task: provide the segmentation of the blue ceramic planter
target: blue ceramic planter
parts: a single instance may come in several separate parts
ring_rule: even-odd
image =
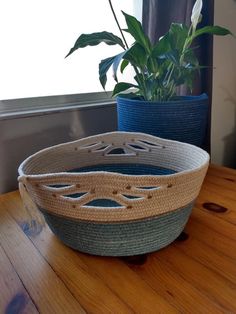
[[[196,145],[202,147],[206,132],[208,113],[208,98],[206,94],[203,94],[199,96],[185,96],[179,97],[177,101],[159,102],[151,102],[126,98],[124,95],[117,97],[118,129],[120,131],[141,132],[168,139],[171,139]]]

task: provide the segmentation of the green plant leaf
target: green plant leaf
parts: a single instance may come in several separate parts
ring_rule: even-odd
[[[119,60],[120,58],[120,54],[113,56],[102,60],[99,65],[99,79],[102,86],[105,90],[105,86],[107,81],[107,72],[112,65],[118,57]]]
[[[225,28],[218,26],[207,26],[200,29],[197,29],[193,36],[194,37],[201,36],[199,35],[206,34],[218,35],[222,36],[229,35],[233,35],[231,31]]]
[[[123,75],[123,73],[125,68],[128,66],[129,62],[129,61],[124,59],[121,63],[121,65],[120,70]]]
[[[114,96],[124,91],[133,87],[138,88],[138,86],[130,83],[122,82],[120,82],[116,84],[114,88],[112,96]]]
[[[172,23],[170,27],[169,33],[169,37],[171,48],[174,49],[179,50],[177,51],[182,52],[184,44],[188,36],[188,27],[180,23]]]
[[[123,57],[123,59],[127,60],[133,65],[138,67],[142,69],[144,68],[147,62],[147,55],[144,48],[140,44],[136,42],[132,47],[127,50]]]
[[[117,71],[120,63],[123,57],[126,52],[127,51],[123,52],[115,56],[117,57],[114,58],[113,65],[113,77],[116,82],[118,82],[117,75]]]
[[[186,64],[190,64],[196,66],[199,64],[198,61],[198,60],[194,52],[194,48],[188,48],[190,49],[186,49],[183,55],[183,65],[184,63]],[[197,46],[196,48],[198,48]]]
[[[136,18],[130,15],[129,15],[122,11],[123,15],[125,16],[126,22],[128,28],[128,32],[133,36],[137,43],[138,43],[148,52],[150,52],[151,44],[149,39],[144,32],[141,24]]]
[[[125,46],[121,38],[111,33],[104,31],[105,32],[100,32],[89,34],[82,34],[76,41],[74,45],[66,56],[67,57],[73,53],[75,51],[80,48],[83,48],[87,46],[94,46],[99,44],[103,42],[104,43],[108,45],[120,45],[124,50],[125,48]]]
[[[183,84],[186,84],[187,88],[192,92],[194,79],[196,75],[196,71],[195,70],[187,69],[186,70],[183,74],[182,77],[183,81],[181,82],[177,82],[178,85],[176,86],[180,85],[179,86]]]
[[[161,58],[161,59],[165,58],[165,55],[169,60],[173,59],[171,60],[176,64],[180,63],[179,62],[178,58],[179,59],[182,52],[185,41],[188,36],[188,29],[185,25],[178,23],[172,23],[168,32],[162,37],[159,40],[154,46],[152,52],[152,56],[156,58]]]
[[[169,60],[176,65],[179,65],[179,54],[177,49],[174,49],[158,57],[161,59],[165,59]]]
[[[136,100],[138,95],[138,99],[143,99],[142,96],[141,98],[137,92],[127,92],[125,93],[119,93],[119,96],[125,96],[125,98],[134,99],[136,98]]]
[[[150,73],[154,73],[156,75],[158,71],[158,64],[157,59],[151,56],[149,56],[147,60],[147,68],[149,72]]]
[[[113,63],[115,58],[115,56],[101,60],[101,62],[99,64],[99,79],[102,86],[105,90],[105,86],[107,81],[107,72]]]
[[[159,39],[159,40],[154,46],[152,52],[152,56],[157,58],[158,57],[170,51],[171,49],[169,36],[169,32]]]

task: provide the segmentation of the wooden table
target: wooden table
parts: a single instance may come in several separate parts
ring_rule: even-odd
[[[30,231],[27,227],[25,212],[18,192],[13,192],[0,196],[0,313],[14,314],[19,313],[54,313],[58,314],[79,313],[221,313],[236,313],[236,176],[236,171],[212,165],[210,168],[190,219],[184,231],[178,239],[168,247],[160,251],[144,256],[133,258],[107,258],[91,256],[77,252],[63,245],[52,233],[47,226],[35,225]]]

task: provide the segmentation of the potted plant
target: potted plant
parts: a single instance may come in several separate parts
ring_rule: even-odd
[[[126,20],[127,28],[122,31],[112,6],[111,0],[108,0],[121,35],[121,38],[107,31],[80,35],[66,57],[78,49],[88,46],[94,46],[103,42],[108,45],[119,45],[122,49],[121,53],[103,60],[99,63],[99,78],[104,90],[107,80],[107,72],[112,66],[113,76],[116,81],[112,96],[117,96],[118,128],[122,131],[131,131],[148,133],[160,137],[182,141],[201,146],[203,142],[206,130],[208,110],[208,98],[206,94],[198,96],[191,96],[192,89],[195,73],[201,70],[193,44],[195,38],[203,34],[222,35],[232,34],[228,29],[218,26],[206,26],[201,28],[197,27],[201,20],[202,0],[197,0],[193,6],[191,18],[191,25],[187,26],[179,23],[172,23],[168,32],[155,43],[151,44],[150,40],[145,34],[141,24],[135,17],[122,12]],[[117,72],[120,67],[121,74],[129,64],[133,67],[135,73],[134,77],[135,83],[123,82],[118,82]],[[190,96],[177,96],[177,87],[186,84],[190,92]],[[128,32],[134,39],[133,45],[129,47],[125,39],[124,32]]]

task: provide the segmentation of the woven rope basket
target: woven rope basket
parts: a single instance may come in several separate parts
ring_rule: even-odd
[[[166,140],[142,133],[112,132],[86,138],[44,149],[26,159],[19,167],[19,180],[20,188],[24,201],[26,192],[43,214],[51,230],[67,245],[80,251],[96,255],[123,256],[141,254],[157,250],[171,243],[182,231],[189,217],[194,201],[198,195],[208,167],[209,157],[205,151],[192,145],[174,141]]]

